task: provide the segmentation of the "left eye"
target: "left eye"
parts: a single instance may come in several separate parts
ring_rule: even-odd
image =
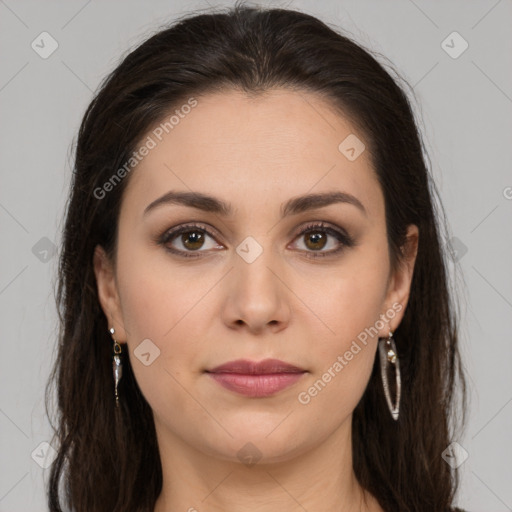
[[[323,249],[328,245],[328,237],[331,237],[324,231],[316,230],[312,230],[299,238],[299,241],[305,242],[303,244],[307,249],[311,249],[315,251]]]
[[[347,235],[335,229],[321,223],[310,226],[306,226],[299,234],[297,238],[303,245],[305,249],[300,248],[306,251],[308,257],[321,257],[340,252],[345,247],[349,247],[353,245],[352,239]],[[324,250],[329,244],[329,239],[331,239],[331,250]],[[337,242],[332,241],[333,237]],[[334,242],[334,248],[332,246]]]

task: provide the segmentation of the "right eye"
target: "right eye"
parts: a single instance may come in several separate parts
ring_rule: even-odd
[[[206,227],[195,224],[183,225],[165,232],[159,239],[159,243],[164,246],[171,252],[179,256],[188,257],[200,257],[200,254],[192,254],[195,253],[203,253],[209,250],[222,247],[215,241],[214,236]],[[210,242],[210,246],[205,248],[205,244],[209,238],[215,242]]]

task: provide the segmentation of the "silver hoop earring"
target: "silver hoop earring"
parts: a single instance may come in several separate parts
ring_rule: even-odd
[[[385,395],[389,410],[394,420],[398,420],[401,389],[401,384],[399,362],[392,331],[390,331],[388,338],[382,338],[379,342],[380,364],[382,381]],[[394,367],[396,382],[396,396],[394,401],[392,402],[390,394],[388,379],[388,371],[390,367]]]
[[[121,346],[114,337],[113,354],[113,369],[114,383],[115,385],[114,389],[115,393],[116,407],[119,407],[118,384],[122,376],[122,363],[120,355],[122,351]],[[113,337],[115,332],[114,328],[112,326],[109,331]]]

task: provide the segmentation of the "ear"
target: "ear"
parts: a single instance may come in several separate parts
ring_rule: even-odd
[[[113,326],[115,330],[114,338],[119,342],[126,342],[126,332],[124,326],[123,318],[113,264],[101,245],[96,245],[93,257],[93,263],[97,286],[99,300],[103,311],[108,321],[109,330]]]
[[[386,332],[382,331],[379,335],[382,337],[387,337],[390,330],[394,331],[400,324],[406,309],[409,300],[410,290],[417,253],[419,237],[419,231],[416,225],[410,224],[407,229],[406,240],[402,249],[403,253],[403,262],[399,265],[397,269],[390,277],[385,304],[387,309],[393,309],[397,313],[385,328]],[[401,305],[400,310],[398,305]]]

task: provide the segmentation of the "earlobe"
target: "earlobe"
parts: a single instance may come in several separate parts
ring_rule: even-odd
[[[126,340],[126,336],[115,275],[113,265],[110,259],[101,245],[97,245],[94,251],[93,260],[93,264],[97,286],[98,298],[102,309],[107,319],[109,329],[114,326],[116,334],[116,339],[120,342]]]

